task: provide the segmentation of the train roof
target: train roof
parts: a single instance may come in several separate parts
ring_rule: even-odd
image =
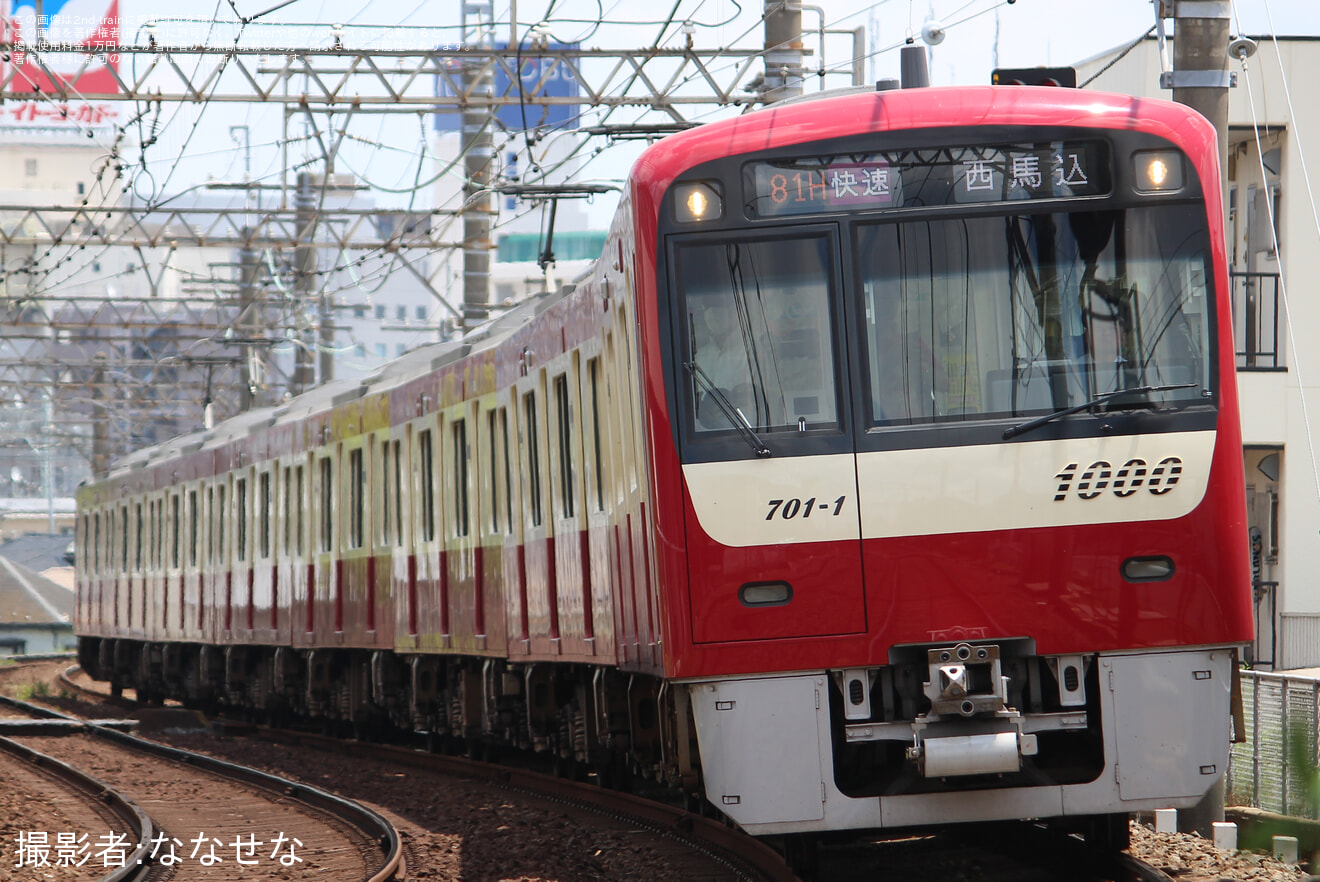
[[[363,380],[356,378],[332,381],[315,387],[289,400],[270,415],[270,422],[264,425],[250,425],[247,431],[233,437],[242,437],[266,426],[287,425],[300,422],[310,416],[328,411],[361,397],[363,393]],[[238,414],[220,425],[225,425],[241,419],[246,414]]]

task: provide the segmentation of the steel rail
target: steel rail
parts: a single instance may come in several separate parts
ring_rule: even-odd
[[[343,821],[372,839],[382,851],[383,867],[368,878],[364,882],[384,882],[394,877],[402,858],[402,845],[397,831],[389,821],[372,809],[319,788],[209,756],[168,746],[109,728],[89,720],[83,721],[89,734],[130,748],[204,770],[263,791],[291,798]],[[21,701],[0,696],[0,701],[49,718],[73,720],[77,718]],[[103,880],[103,882],[121,882],[121,880]]]
[[[35,766],[75,790],[87,795],[91,800],[104,803],[110,811],[122,820],[136,838],[137,848],[126,858],[123,866],[102,877],[98,882],[129,882],[143,875],[150,868],[149,853],[155,830],[152,820],[136,803],[99,780],[63,762],[6,737],[0,736],[0,749],[5,751]],[[46,709],[16,700],[5,700],[4,703],[41,716],[59,715]]]

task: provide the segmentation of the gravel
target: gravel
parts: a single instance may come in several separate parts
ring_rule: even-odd
[[[1295,882],[1316,879],[1298,866],[1289,866],[1269,856],[1245,851],[1227,851],[1198,835],[1181,833],[1168,834],[1157,833],[1145,825],[1133,823],[1129,854],[1161,869],[1181,882],[1219,882],[1223,880],[1250,880],[1254,882]]]

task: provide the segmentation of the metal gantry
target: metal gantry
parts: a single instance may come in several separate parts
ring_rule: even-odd
[[[147,46],[0,43],[0,51],[15,60],[0,73],[0,102],[31,102],[49,114],[77,119],[76,107],[121,101],[136,105],[139,120],[166,105],[280,105],[285,120],[306,119],[327,180],[351,121],[378,114],[463,114],[464,203],[455,210],[407,211],[338,207],[284,181],[278,208],[173,206],[165,202],[144,205],[107,195],[103,205],[0,205],[0,405],[26,406],[39,398],[65,422],[84,427],[64,437],[102,472],[112,458],[200,423],[202,413],[224,416],[311,386],[317,350],[324,378],[334,337],[334,305],[327,278],[341,267],[317,265],[318,248],[355,260],[367,254],[420,282],[449,313],[471,324],[485,318],[485,301],[459,309],[445,298],[448,286],[437,277],[449,264],[433,257],[464,249],[465,289],[488,285],[493,180],[490,137],[499,108],[522,107],[533,138],[544,133],[544,121],[556,105],[591,106],[601,126],[623,108],[659,111],[682,129],[717,107],[750,106],[766,100],[766,77],[757,70],[767,49],[646,48],[627,50],[550,46],[535,39],[502,47],[492,37],[439,48],[345,48],[338,33],[329,48],[269,48],[170,44],[149,27]],[[77,281],[76,270],[98,253],[128,247],[139,257],[149,293],[133,297],[96,294]],[[190,280],[190,292],[162,297],[158,282],[180,249],[226,249],[227,255]],[[134,164],[124,156],[124,128],[119,128],[106,166],[108,195],[132,177]],[[568,78],[577,83],[577,95],[566,95],[550,85]],[[117,89],[108,90],[103,77],[84,76],[93,70],[110,71]],[[294,353],[279,363],[267,356],[276,348]],[[245,180],[230,189],[270,187]]]
[[[83,71],[60,78],[45,61],[47,55],[67,53],[71,47],[0,43],[0,53],[21,52],[57,85],[54,92],[35,91],[22,66],[9,66],[0,81],[0,92],[19,100],[35,98],[51,101],[281,104],[296,108],[314,106],[394,112],[457,111],[472,107],[583,105],[604,108],[634,107],[661,110],[678,122],[686,121],[684,111],[760,103],[761,95],[744,91],[765,51],[760,49],[647,48],[630,50],[588,48],[463,46],[435,49],[292,49],[280,52],[259,48],[195,46],[107,46],[86,55]],[[113,57],[119,60],[114,75],[120,91],[82,91],[77,86],[83,73]],[[580,96],[549,95],[547,84],[565,76],[579,83]],[[499,72],[506,89],[487,91],[481,83]],[[535,69],[541,73],[535,80],[525,80],[517,72]]]

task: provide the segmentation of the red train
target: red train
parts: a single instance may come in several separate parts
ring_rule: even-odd
[[[465,340],[412,352],[363,382],[340,382],[132,456],[80,495],[77,627],[88,672],[146,695],[364,722],[385,719],[414,730],[551,751],[607,774],[627,767],[687,788],[757,835],[1028,817],[1091,820],[1092,829],[1121,841],[1130,811],[1195,803],[1225,771],[1236,649],[1252,637],[1242,468],[1215,134],[1201,117],[1170,103],[1062,89],[990,87],[865,91],[786,103],[663,139],[631,171],[603,256],[576,284],[526,303]]]

